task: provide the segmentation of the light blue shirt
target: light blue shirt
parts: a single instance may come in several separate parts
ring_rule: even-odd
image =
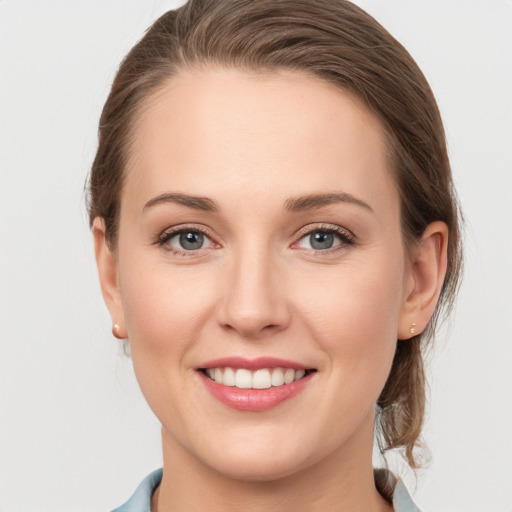
[[[151,512],[151,497],[154,491],[162,479],[163,469],[158,469],[146,477],[139,485],[130,499],[123,505],[111,512]],[[394,485],[394,490],[392,498],[393,507],[395,512],[421,512],[414,503],[402,481],[394,477],[391,472],[387,472],[387,476]]]

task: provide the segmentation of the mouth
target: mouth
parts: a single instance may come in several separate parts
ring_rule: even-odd
[[[232,357],[217,360],[205,363],[196,369],[207,390],[212,396],[225,405],[238,410],[258,412],[270,409],[302,392],[312,380],[313,375],[317,370],[294,362],[281,359],[269,358],[261,358],[250,360],[242,358]]]
[[[316,372],[316,369],[298,369],[282,367],[266,368],[261,368],[256,370],[252,370],[245,368],[219,367],[199,368],[206,377],[220,385],[242,389],[252,389],[259,390],[288,385],[303,379],[312,373]]]

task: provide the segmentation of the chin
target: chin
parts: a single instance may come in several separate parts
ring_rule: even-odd
[[[249,482],[263,482],[274,481],[288,477],[300,471],[304,467],[294,458],[282,457],[281,454],[275,455],[264,458],[254,458],[251,460],[243,460],[239,457],[225,459],[221,462],[218,461],[214,466],[210,466],[212,470],[230,479]]]
[[[321,456],[320,452],[315,454],[311,443],[305,443],[299,435],[294,439],[289,436],[283,438],[282,434],[278,437],[270,435],[255,431],[248,439],[237,439],[233,436],[224,443],[220,442],[211,445],[209,450],[200,454],[198,458],[213,471],[226,477],[236,480],[258,482],[273,481],[288,477],[316,463]]]

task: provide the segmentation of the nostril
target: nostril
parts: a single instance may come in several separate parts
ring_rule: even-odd
[[[243,321],[245,322],[231,323],[226,323],[221,326],[227,331],[237,333],[244,337],[251,338],[259,338],[262,336],[270,335],[278,332],[283,329],[283,326],[276,324],[261,325],[261,324],[257,322],[253,322]]]

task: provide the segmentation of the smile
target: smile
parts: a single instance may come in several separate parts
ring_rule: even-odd
[[[314,370],[296,369],[290,368],[264,368],[253,371],[243,368],[236,369],[231,367],[221,368],[208,368],[203,371],[209,378],[219,384],[240,389],[266,389],[279,386],[288,385],[301,379]]]
[[[212,396],[223,404],[238,410],[258,412],[273,408],[282,402],[295,396],[305,389],[312,380],[313,376],[318,370],[293,362],[272,358],[261,358],[253,360],[235,357],[220,359],[206,363],[197,368],[198,374],[207,390]]]

